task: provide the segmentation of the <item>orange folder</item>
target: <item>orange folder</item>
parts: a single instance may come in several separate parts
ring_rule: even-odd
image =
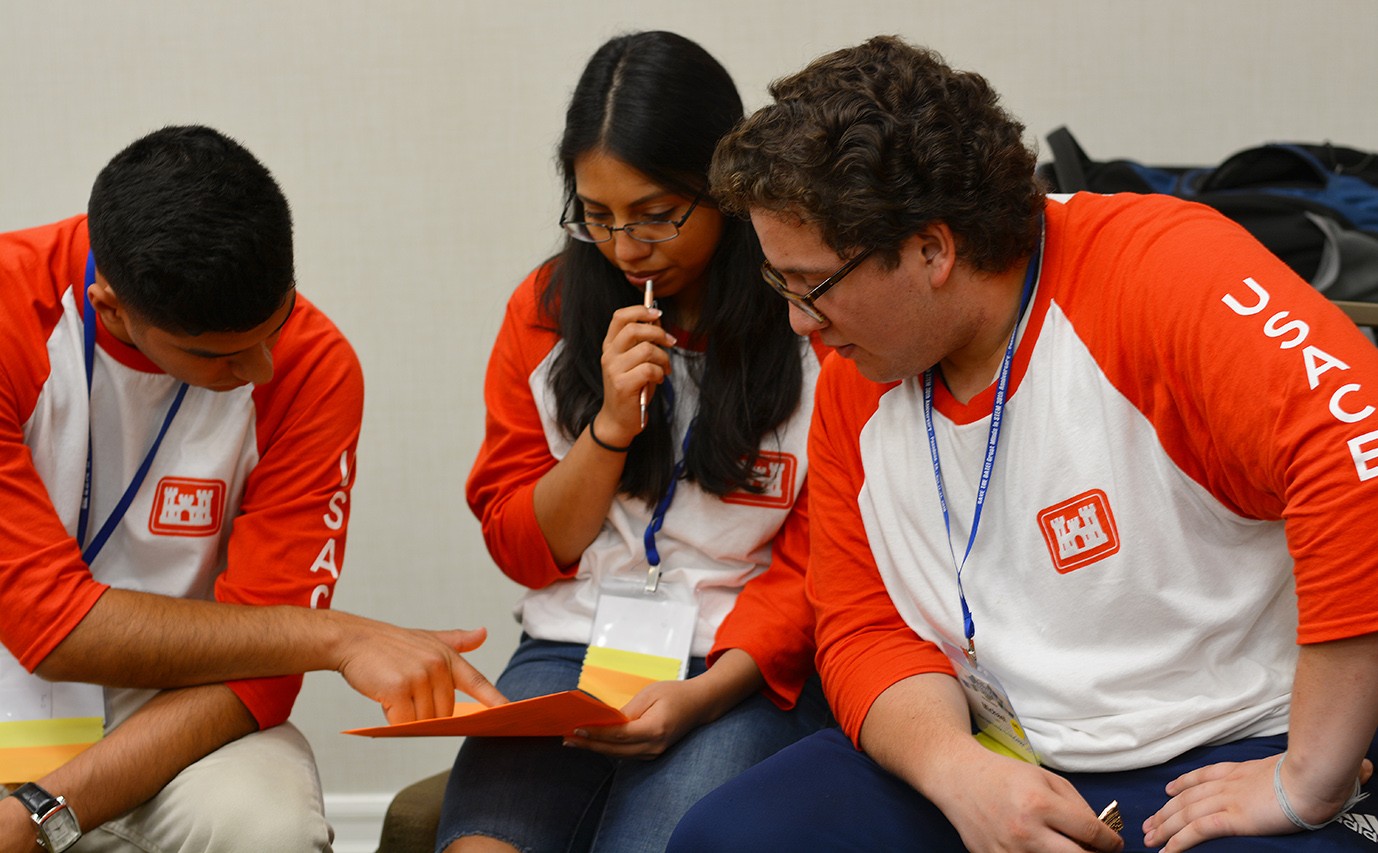
[[[620,711],[579,690],[571,690],[490,707],[471,702],[457,704],[453,715],[398,724],[345,730],[345,734],[373,737],[444,736],[468,735],[489,736],[565,736],[582,727],[617,725],[629,721]]]

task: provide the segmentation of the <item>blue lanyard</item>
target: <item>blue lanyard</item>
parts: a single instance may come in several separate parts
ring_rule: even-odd
[[[678,482],[683,477],[686,467],[687,451],[695,422],[691,422],[681,444],[681,453],[673,468],[672,476],[665,493],[657,503],[644,534],[644,543],[647,560],[650,566],[645,589],[646,593],[654,593],[658,585],[661,559],[656,543],[656,535],[660,530],[676,492]],[[668,378],[661,386],[660,390],[665,396],[667,409],[673,409],[674,401],[674,391]]]
[[[151,467],[152,462],[163,439],[180,407],[188,389],[188,384],[183,382],[178,390],[153,443],[123,495],[91,542],[83,545],[82,559],[89,567],[127,511]],[[84,358],[89,413],[93,375],[96,331],[96,315],[87,293],[95,278],[94,254],[88,253],[83,294]],[[77,540],[80,545],[85,542],[90,513],[90,499],[93,471],[93,441],[90,417],[88,413],[88,445],[85,469],[85,478],[78,524]]]
[[[948,545],[955,569],[965,637],[967,641],[967,655],[974,664],[976,657],[974,639],[975,629],[974,620],[963,590],[962,573],[976,538],[996,455],[1019,326],[1029,302],[1034,285],[1038,278],[1042,247],[1041,242],[1030,257],[1021,295],[1018,315],[1001,363],[997,382],[985,457],[978,486],[971,528],[965,552],[959,564],[951,544],[951,525],[932,414],[933,403],[934,371],[931,367],[924,372],[923,405],[930,454],[933,465],[938,495],[946,528]]]

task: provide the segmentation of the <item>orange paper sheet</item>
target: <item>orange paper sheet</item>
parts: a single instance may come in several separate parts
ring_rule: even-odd
[[[11,783],[21,783],[26,780],[41,778],[72,759],[78,754],[92,745],[88,743],[6,748],[0,749],[0,782]]]
[[[580,690],[590,694],[610,706],[621,708],[641,690],[657,680],[635,674],[616,670],[593,666],[586,663],[583,668],[578,686]]]
[[[581,691],[573,690],[486,708],[478,703],[462,703],[457,705],[452,716],[390,725],[347,730],[343,733],[372,737],[445,736],[564,736],[581,727],[619,725],[628,719],[618,710]]]
[[[0,721],[0,783],[39,779],[61,766],[102,738],[103,734],[103,717],[67,717]]]

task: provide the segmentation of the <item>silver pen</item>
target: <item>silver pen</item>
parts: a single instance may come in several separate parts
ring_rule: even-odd
[[[639,399],[640,405],[640,420],[642,430],[646,428],[648,421],[648,407],[650,396],[650,386],[648,385],[641,390]],[[645,282],[643,306],[648,309],[652,308],[654,304],[653,281],[649,279]]]

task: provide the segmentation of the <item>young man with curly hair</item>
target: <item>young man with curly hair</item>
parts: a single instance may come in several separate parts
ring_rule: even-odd
[[[950,68],[937,54],[885,36],[823,57],[772,87],[774,99],[723,140],[714,159],[713,191],[727,209],[751,216],[765,253],[764,279],[792,304],[792,326],[836,348],[819,381],[812,432],[810,594],[818,612],[819,671],[841,727],[790,747],[702,800],[680,825],[670,849],[1167,850],[1366,850],[1377,818],[1348,811],[1366,791],[1378,712],[1378,563],[1367,526],[1378,504],[1378,353],[1342,314],[1235,224],[1205,207],[1156,196],[1044,196],[1022,130],[982,76]],[[1115,800],[1125,825],[1123,839],[1098,817]]]

